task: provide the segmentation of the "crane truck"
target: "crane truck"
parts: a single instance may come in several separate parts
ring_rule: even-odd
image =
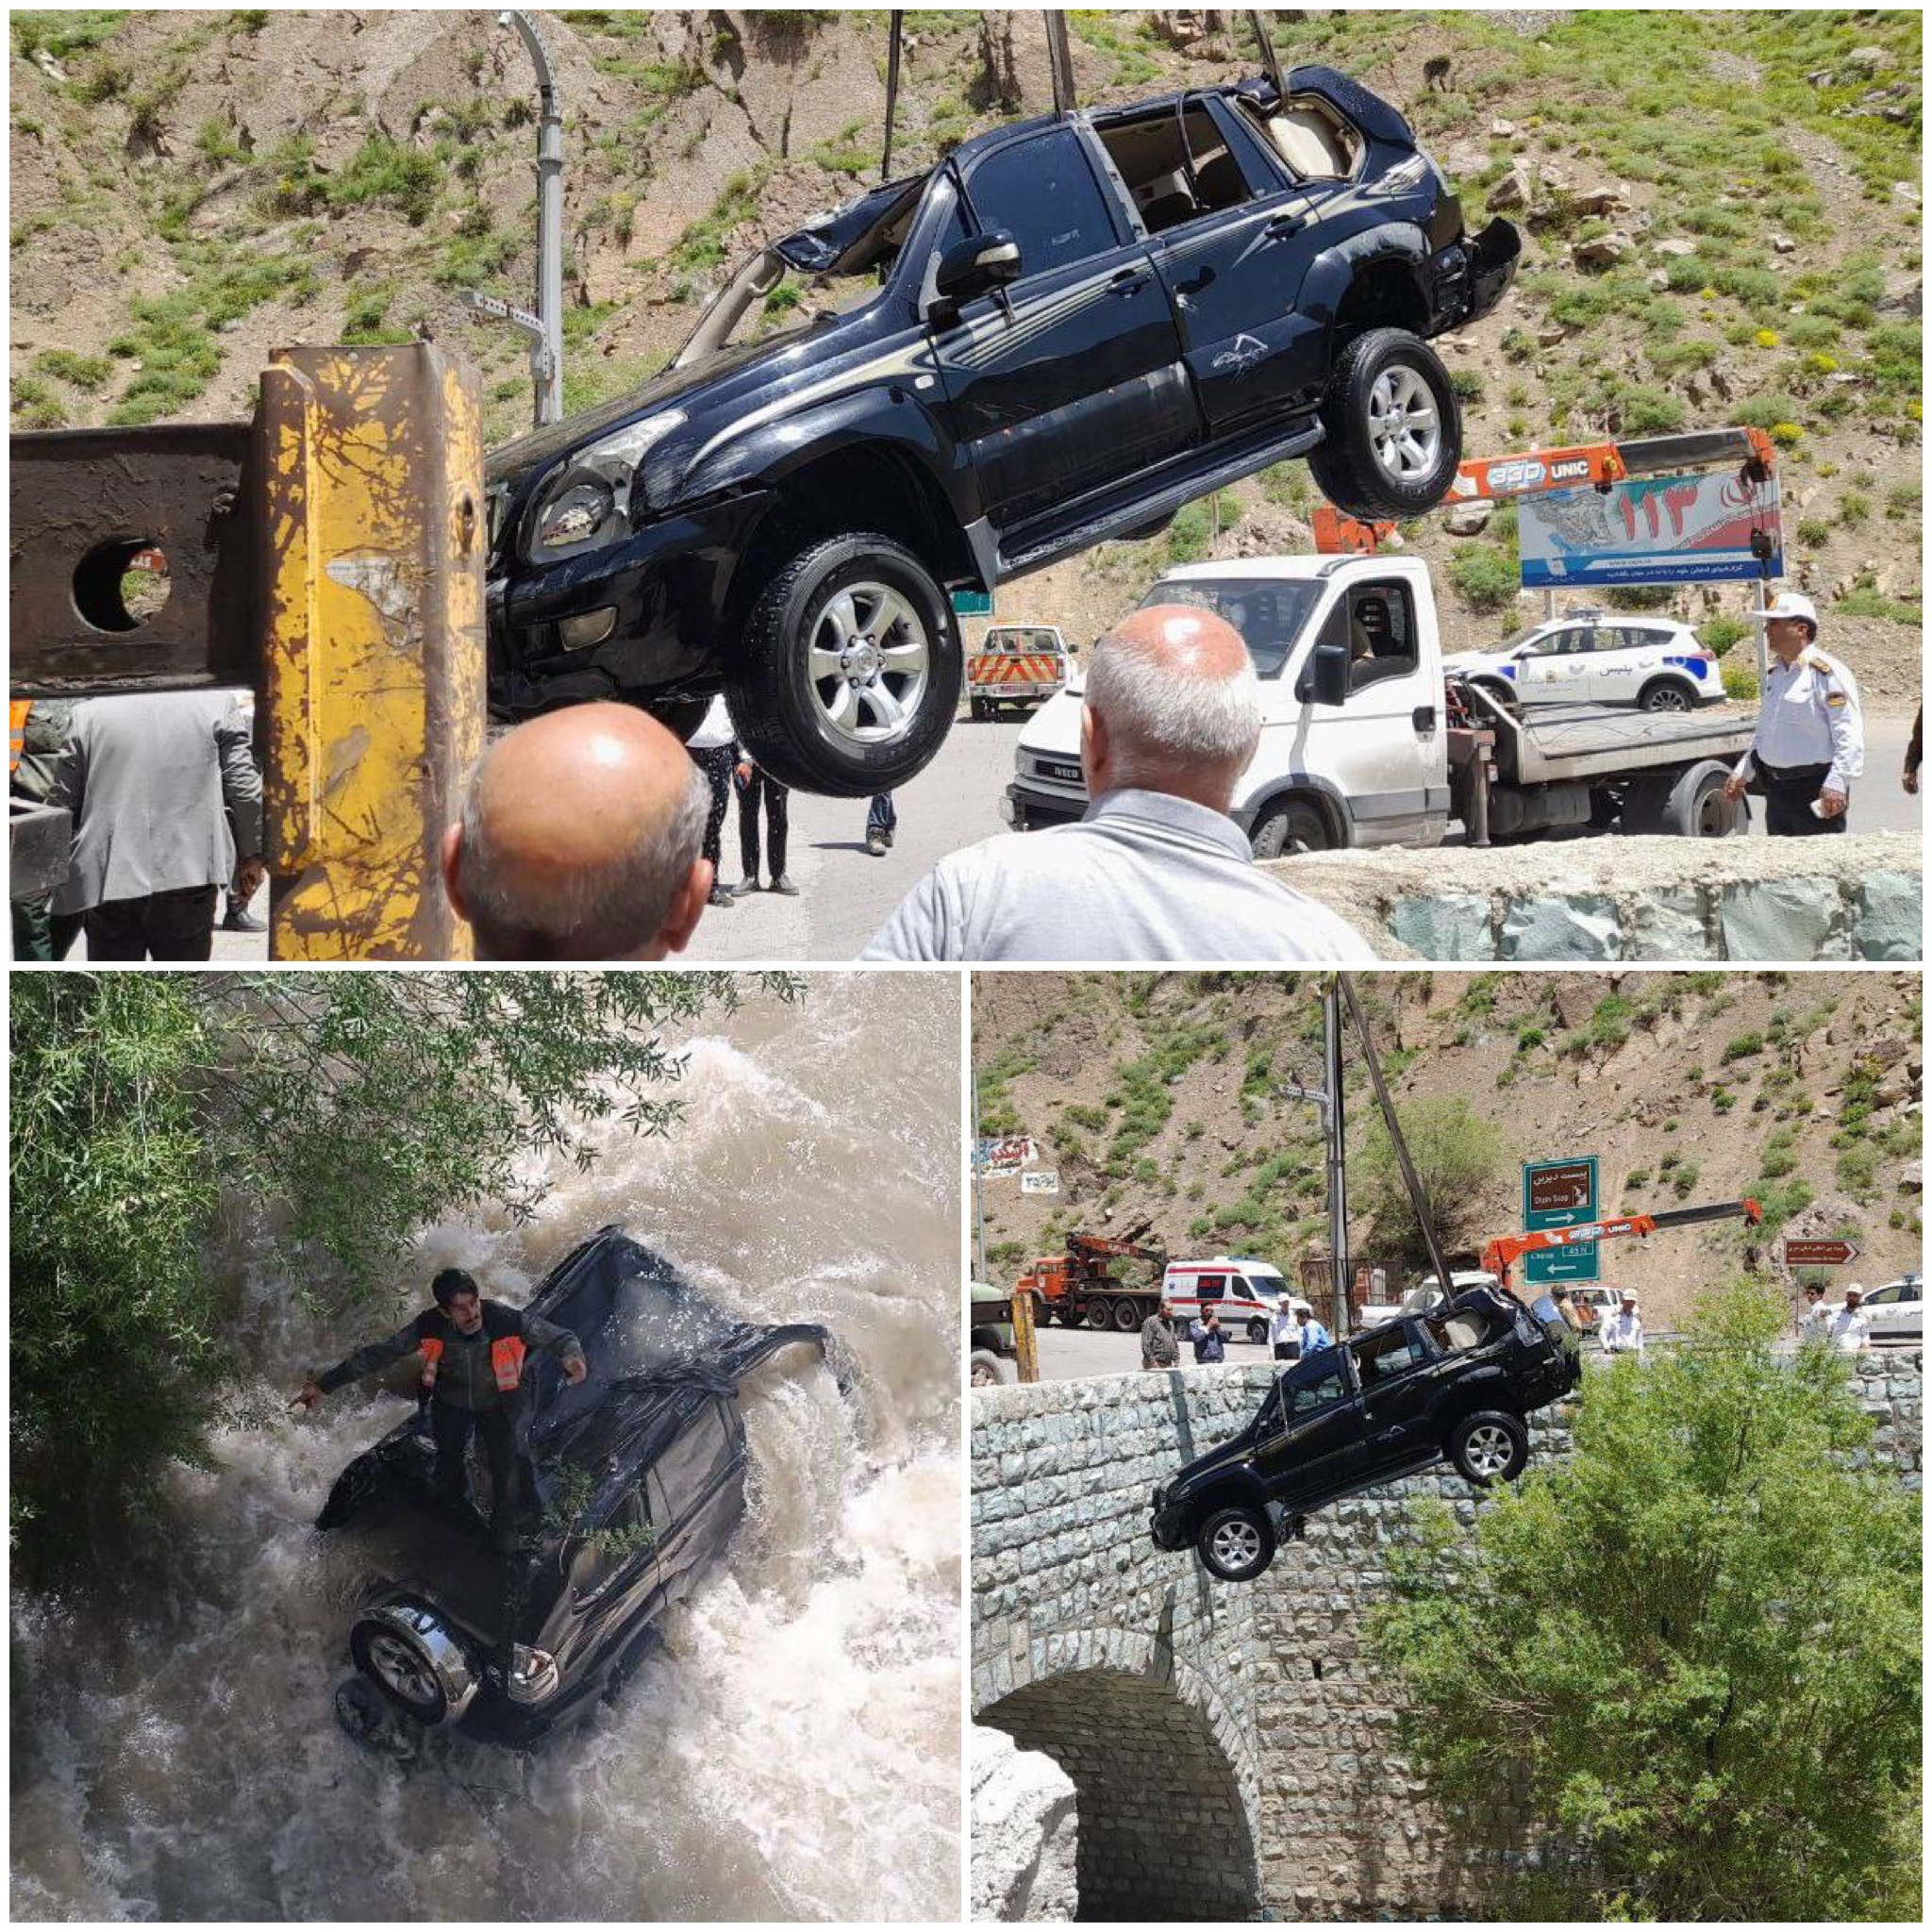
[[[1160,1295],[1158,1280],[1147,1287],[1135,1287],[1115,1277],[1110,1264],[1117,1260],[1140,1260],[1164,1267],[1166,1250],[1144,1242],[1152,1221],[1141,1221],[1118,1237],[1079,1231],[1067,1236],[1064,1254],[1036,1258],[1015,1285],[1014,1296],[1030,1293],[1034,1297],[1036,1324],[1057,1318],[1065,1325],[1134,1331],[1158,1308]]]

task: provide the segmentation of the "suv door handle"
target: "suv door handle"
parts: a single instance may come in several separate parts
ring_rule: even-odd
[[[1436,730],[1437,713],[1433,705],[1416,708],[1412,714],[1412,724],[1417,734],[1424,736],[1432,734]]]
[[[1305,225],[1303,217],[1291,211],[1283,211],[1270,218],[1264,225],[1263,234],[1267,240],[1288,239],[1300,231]]]
[[[1374,1439],[1374,1446],[1390,1446],[1402,1440],[1405,1430],[1400,1427],[1395,1427],[1379,1432]]]
[[[1111,292],[1121,295],[1127,295],[1139,292],[1152,281],[1151,272],[1138,268],[1128,267],[1119,271],[1109,279],[1108,288]]]

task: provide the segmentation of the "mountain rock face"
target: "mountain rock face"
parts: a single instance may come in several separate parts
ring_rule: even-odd
[[[1492,1157],[1463,1214],[1468,1248],[1522,1227],[1521,1162],[1596,1155],[1604,1214],[1759,1197],[1768,1210],[1762,1231],[1733,1221],[1602,1246],[1603,1279],[1638,1289],[1653,1327],[1681,1324],[1701,1290],[1754,1264],[1778,1275],[1778,1239],[1850,1235],[1862,1252],[1828,1283],[1876,1285],[1919,1265],[1923,1055],[1917,978],[1907,974],[1376,974],[1357,980],[1400,1112],[1425,1122],[1457,1100],[1493,1135]],[[1031,1134],[1058,1194],[1023,1194],[1016,1177],[989,1175],[980,1185],[989,1279],[1003,1284],[1074,1227],[1119,1232],[1146,1219],[1173,1258],[1229,1252],[1268,1258],[1288,1274],[1326,1252],[1322,1146],[1315,1108],[1280,1091],[1323,1085],[1319,987],[1314,976],[1236,974],[1055,974],[998,973],[974,976],[974,1045],[982,1134]],[[1392,1284],[1420,1273],[1369,1209],[1376,1103],[1351,1037],[1345,1092],[1352,1168],[1350,1246],[1357,1261],[1387,1266]]]
[[[1494,316],[1441,345],[1461,394],[1472,455],[1747,419],[1781,440],[1790,575],[1829,602],[1827,643],[1848,655],[1872,704],[1918,696],[1921,18],[1915,13],[1413,13],[1306,8],[1272,16],[1283,62],[1320,60],[1355,75],[1401,107],[1459,189],[1472,227],[1507,206],[1528,242],[1518,287]],[[463,307],[473,288],[526,302],[534,275],[534,79],[522,45],[487,12],[311,9],[11,15],[12,424],[17,428],[236,416],[272,347],[435,335],[482,366],[492,440],[527,422],[530,391],[519,339]],[[539,15],[566,119],[570,407],[634,388],[674,354],[741,255],[877,180],[885,110],[886,31],[880,12],[583,9]],[[893,172],[915,173],[1000,118],[1051,111],[1051,75],[1038,15],[989,8],[908,14]],[[1001,616],[1046,616],[1088,639],[1131,606],[1166,563],[1306,547],[1312,487],[1291,464],[1189,509],[1153,543],[1111,545],[1014,588]],[[1101,106],[1257,71],[1245,17],[1203,9],[1074,13],[1069,20],[1079,98]],[[1496,587],[1517,540],[1508,512],[1459,538],[1430,518],[1402,534],[1437,569],[1452,649],[1494,642],[1539,610]],[[1678,608],[1699,623],[1736,615],[1740,591],[1685,592]]]

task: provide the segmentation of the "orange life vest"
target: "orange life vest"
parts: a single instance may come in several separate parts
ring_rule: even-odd
[[[496,1389],[508,1395],[520,1388],[526,1350],[516,1311],[487,1302],[483,1304],[484,1328],[490,1339],[490,1359]],[[419,1318],[419,1345],[424,1360],[422,1386],[425,1393],[433,1391],[447,1341],[436,1329],[455,1325],[438,1309]]]
[[[9,775],[16,774],[23,757],[25,733],[32,707],[32,700],[9,700]]]

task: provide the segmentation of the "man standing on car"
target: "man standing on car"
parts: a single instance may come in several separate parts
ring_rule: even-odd
[[[1195,1323],[1191,1329],[1191,1338],[1197,1364],[1224,1362],[1225,1356],[1225,1346],[1217,1313],[1209,1311],[1204,1323]]]
[[[1178,1365],[1178,1340],[1173,1324],[1173,1304],[1163,1295],[1157,1311],[1143,1323],[1141,1333],[1142,1371],[1171,1369]]]
[[[529,1413],[524,1365],[530,1353],[558,1353],[568,1382],[580,1385],[589,1372],[581,1346],[572,1332],[533,1313],[482,1299],[476,1280],[462,1269],[441,1270],[431,1285],[435,1304],[388,1338],[356,1351],[333,1367],[311,1376],[294,1399],[309,1408],[333,1391],[414,1353],[423,1356],[422,1392],[427,1403],[436,1453],[436,1495],[441,1501],[458,1500],[464,1491],[464,1459],[473,1433],[481,1433],[491,1473],[492,1531],[499,1549],[514,1547],[518,1526],[520,1487]]]
[[[1625,1291],[1622,1295],[1618,1311],[1604,1320],[1600,1332],[1602,1346],[1606,1356],[1622,1353],[1634,1353],[1641,1360],[1644,1352],[1644,1340],[1638,1299],[1634,1293]]]
[[[1787,591],[1766,610],[1750,614],[1765,625],[1773,659],[1767,674],[1754,742],[1724,785],[1724,797],[1732,803],[1742,797],[1754,768],[1763,782],[1767,831],[1774,837],[1844,833],[1851,781],[1862,775],[1864,752],[1859,693],[1851,674],[1838,661],[1814,647],[1819,628],[1815,607],[1809,598]]]

